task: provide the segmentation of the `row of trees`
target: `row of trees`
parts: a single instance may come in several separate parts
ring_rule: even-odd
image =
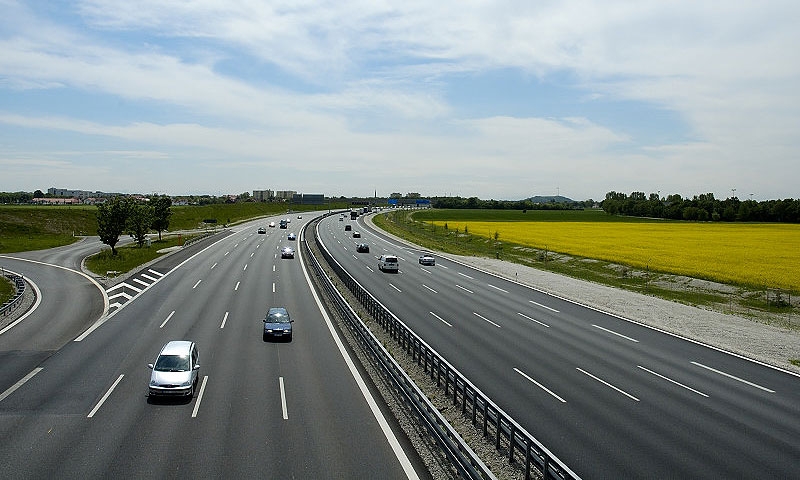
[[[147,233],[152,230],[156,230],[161,241],[161,234],[169,227],[169,218],[172,213],[170,209],[173,200],[168,196],[150,196],[146,202],[129,197],[116,197],[105,202],[97,205],[97,213],[98,235],[102,243],[109,245],[112,250],[112,256],[117,254],[115,246],[118,242],[121,234],[127,233],[134,237],[139,247],[144,245]]]
[[[512,210],[565,210],[580,209],[586,207],[591,207],[596,203],[592,199],[581,202],[569,201],[571,202],[556,202],[536,203],[528,199],[515,201],[499,200],[482,200],[476,197],[462,198],[464,197],[438,197],[430,199],[432,208],[452,209],[489,209]]]
[[[712,193],[697,195],[690,199],[674,194],[662,199],[657,193],[652,193],[648,196],[641,192],[633,192],[629,195],[612,191],[607,193],[601,205],[604,211],[609,214],[684,220],[709,221],[724,221],[729,222],[740,221],[800,223],[800,199],[769,200],[765,201],[741,200],[735,197],[730,197],[724,200],[716,199]]]

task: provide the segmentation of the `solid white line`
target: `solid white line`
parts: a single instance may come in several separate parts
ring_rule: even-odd
[[[544,308],[550,310],[554,312],[559,313],[559,311],[555,309],[537,302],[530,300],[529,299],[529,303],[531,303]]]
[[[606,328],[599,326],[595,324],[592,324],[593,327],[620,337],[636,343],[639,343],[639,341],[630,337],[624,335]]]
[[[111,386],[100,400],[94,407],[90,412],[86,418],[92,418],[99,409],[107,399],[125,375],[121,374],[117,379]]]
[[[429,312],[430,314],[450,327],[452,327],[452,324],[446,321],[442,318],[436,314],[432,312]]]
[[[283,419],[288,421],[288,415],[286,398],[284,384],[284,380],[282,376],[279,379],[280,394],[281,398],[282,410]]]
[[[566,403],[566,400],[565,400],[541,384],[517,368],[515,366],[514,370],[528,380],[533,383],[540,388],[545,391],[558,400],[563,403]]]
[[[224,328],[229,315],[229,312],[226,311],[224,315],[224,317],[220,327],[222,329]]]
[[[539,324],[545,327],[549,328],[550,326],[547,324],[533,318],[522,313],[518,312],[517,313],[518,315],[529,320]]]
[[[0,402],[6,398],[37,374],[44,369],[41,367],[37,367],[16,383],[3,392],[0,396]]]
[[[501,328],[502,327],[498,324],[475,312],[473,312],[474,315],[491,324],[497,327],[497,328]]]
[[[150,284],[138,278],[134,278],[133,281],[142,285],[146,287],[150,285]],[[135,289],[139,291],[137,293],[142,291],[139,289]]]
[[[636,401],[640,401],[638,398],[633,396],[613,385],[607,382],[584,370],[576,367],[576,370],[586,375],[607,386],[628,397]]]
[[[201,283],[202,279],[196,282],[192,288],[193,289],[194,289]]]
[[[109,301],[114,300],[120,297],[126,298],[126,300],[130,300],[134,297],[124,292],[122,292],[108,297]]]
[[[42,300],[42,296],[41,292],[36,284],[26,277],[23,277],[25,281],[29,283],[32,287],[35,293],[35,302],[33,306],[24,314],[1,330],[0,331],[0,336],[6,332],[21,322],[26,318],[35,312]],[[105,299],[107,305],[108,303],[108,298],[106,294]],[[110,306],[106,305],[106,311]],[[6,273],[10,271],[6,269]],[[13,273],[17,272],[10,272]]]
[[[740,378],[724,372],[702,364],[692,361],[691,363],[695,365],[713,372],[746,384],[770,393],[775,393],[775,391],[759,385]]]
[[[466,274],[460,272],[456,272],[459,273],[457,274],[470,279],[474,279],[474,278]]]
[[[159,328],[163,328],[166,324],[172,317],[175,313],[174,309],[167,317],[164,321],[160,326]]]
[[[142,273],[144,274],[141,274],[142,277],[147,279],[151,281],[152,282],[154,282],[158,280],[158,278],[149,275]],[[150,285],[148,284],[147,284],[145,285]]]
[[[497,290],[506,293],[510,293],[506,290],[491,284],[486,284],[490,287]]]
[[[237,281],[236,285],[235,286],[234,291],[238,291],[239,285],[240,285],[240,281]]]
[[[474,292],[464,287],[457,284],[455,286],[458,288],[463,290],[471,294],[474,294]]]
[[[438,292],[432,288],[424,284],[422,284],[423,287],[436,294],[438,294]]]
[[[390,286],[393,288],[398,292],[402,293],[402,291],[391,283],[389,283],[389,287]]]
[[[672,383],[695,393],[707,398],[710,396],[706,394],[687,386],[660,374],[639,365],[637,367],[651,374],[668,381]]]
[[[205,376],[201,385],[201,387],[198,394],[192,414],[192,418],[195,418],[197,415],[204,391],[207,382],[208,376]]]
[[[399,441],[393,432],[389,424],[354,363],[337,333],[327,312],[316,292],[304,263],[300,262],[310,292],[314,299],[329,331],[341,355],[371,411],[408,479],[413,480],[418,480],[419,477]]]
[[[157,277],[162,277],[165,275],[161,273],[152,269],[148,269],[148,272],[153,273],[153,274],[159,276]]]

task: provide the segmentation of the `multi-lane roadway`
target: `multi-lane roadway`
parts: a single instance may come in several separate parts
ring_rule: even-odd
[[[385,236],[360,218],[357,222],[333,217],[321,221],[318,231],[322,242],[349,272],[383,304],[583,478],[797,478],[800,465],[800,377],[567,301],[440,257],[435,266],[419,266],[418,259],[423,252]],[[400,259],[399,274],[379,272],[376,256],[395,253]],[[354,246],[362,242],[370,244],[370,253],[357,253]],[[342,227],[351,222],[362,238],[355,238]]]
[[[372,395],[370,384],[362,379],[317,300],[299,259],[280,259],[279,248],[298,243],[287,239],[287,232],[299,232],[304,219],[293,219],[289,229],[267,228],[267,234],[257,234],[257,227],[267,225],[269,219],[235,227],[230,235],[214,238],[151,266],[160,276],[111,313],[102,288],[78,270],[76,260],[92,248],[86,243],[55,251],[3,256],[0,260],[5,267],[27,276],[42,294],[34,312],[0,335],[0,478],[260,478],[424,478],[428,475],[406,439]],[[164,343],[174,339],[193,339],[200,351],[199,385],[189,401],[155,401],[147,397],[148,367]],[[292,342],[263,342],[262,319],[269,306],[286,306],[295,321]]]

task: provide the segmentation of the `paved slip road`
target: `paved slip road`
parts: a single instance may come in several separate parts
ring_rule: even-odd
[[[363,223],[333,218],[322,221],[319,230],[323,243],[359,282],[493,400],[583,478],[797,478],[800,461],[800,377],[694,343],[548,295],[439,257],[435,267],[421,267],[417,261],[422,252],[398,243]],[[378,272],[376,255],[393,253],[400,257],[400,274]],[[342,227],[349,222],[363,235],[358,240]],[[370,243],[371,253],[355,253],[356,243]]]
[[[284,234],[301,229],[294,219],[291,230],[269,229],[267,236],[254,233],[264,221],[246,224],[180,263],[88,333],[76,333],[61,347],[43,354],[44,358],[18,377],[0,379],[0,478],[96,478],[123,477],[256,478],[426,478],[426,472],[390,419],[385,418],[353,374],[311,292],[298,258],[281,260],[277,248],[291,244]],[[146,396],[151,363],[163,344],[170,339],[192,339],[200,350],[200,381],[194,397],[188,402],[156,402]],[[286,305],[295,320],[292,342],[264,342],[261,337],[263,314],[271,305]],[[0,336],[0,351],[14,356],[16,342],[33,342],[41,332],[41,316],[32,316]],[[95,309],[71,311],[72,287],[59,301],[69,310],[60,317],[78,317],[84,329],[100,317]],[[43,290],[44,300],[59,293],[50,283]],[[38,326],[27,331],[26,323]]]

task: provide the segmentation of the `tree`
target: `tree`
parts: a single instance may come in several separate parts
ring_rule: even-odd
[[[146,203],[140,203],[131,201],[128,208],[127,225],[127,230],[130,235],[133,236],[140,248],[145,244],[147,232],[148,233],[153,222],[153,207]]]
[[[98,204],[97,219],[98,227],[97,232],[101,242],[110,246],[112,250],[112,255],[118,255],[115,246],[119,240],[119,236],[123,233],[126,228],[130,206],[130,201],[121,197],[114,197],[101,204]]]
[[[162,239],[161,235],[163,231],[167,230],[169,226],[169,218],[172,213],[170,209],[172,202],[171,198],[166,195],[162,196],[155,196],[151,198],[150,204],[152,207],[153,220],[151,226],[151,228],[157,231],[159,236],[159,242]]]

